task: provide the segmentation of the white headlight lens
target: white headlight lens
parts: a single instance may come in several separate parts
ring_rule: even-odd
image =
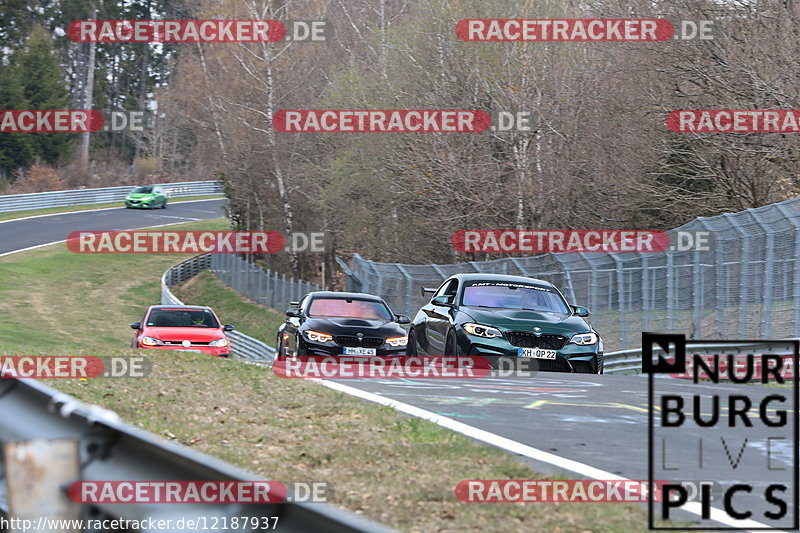
[[[307,339],[311,341],[324,343],[332,340],[332,335],[327,334],[311,330],[306,330],[304,333]]]
[[[408,336],[399,337],[391,338],[386,339],[386,343],[393,347],[407,346],[408,340]]]
[[[597,334],[593,332],[588,333],[578,334],[573,336],[570,342],[579,345],[593,345],[597,343],[599,338]]]
[[[471,323],[467,323],[462,326],[468,334],[486,338],[492,338],[501,337],[502,333],[497,329],[492,327],[479,324]]]
[[[211,341],[208,346],[215,347],[224,347],[228,345],[228,340],[225,338],[222,338]]]
[[[160,340],[150,337],[143,337],[141,340],[141,344],[148,346],[155,346],[163,344]]]

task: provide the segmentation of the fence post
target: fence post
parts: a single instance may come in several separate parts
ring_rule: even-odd
[[[625,294],[624,273],[621,260],[615,256],[617,255],[612,253],[609,254],[616,263],[618,303],[619,313],[620,335],[620,341],[621,349],[627,349],[626,319],[625,310]]]
[[[281,308],[286,307],[285,303],[287,302],[287,285],[286,274],[283,272],[281,282],[281,299],[280,306]]]
[[[642,331],[649,331],[649,313],[650,307],[649,280],[650,274],[649,257],[645,254],[641,254],[640,256],[642,260],[642,296],[643,302]]]
[[[413,304],[412,301],[412,278],[408,272],[403,265],[398,264],[397,266],[400,271],[403,275],[406,281],[406,292],[404,300],[404,306],[403,313],[410,314],[410,310]],[[398,312],[395,309],[394,312]]]
[[[694,333],[693,338],[702,338],[701,323],[702,293],[703,285],[702,281],[701,266],[700,252],[696,249],[693,255],[694,262],[693,267],[693,327]]]
[[[673,269],[674,263],[674,254],[669,252],[666,254],[667,262],[666,269],[667,315],[667,331],[671,334],[674,330],[674,297],[673,290],[674,278],[675,278]]]

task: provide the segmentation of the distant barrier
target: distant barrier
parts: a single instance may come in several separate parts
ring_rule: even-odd
[[[81,205],[89,205],[114,202],[122,202],[127,195],[135,187],[131,186],[120,186],[114,187],[70,190],[8,195],[0,195],[0,212],[9,212],[45,208]],[[215,180],[205,181],[181,182],[161,184],[169,198],[187,197],[216,194],[221,194],[223,190],[222,184]]]

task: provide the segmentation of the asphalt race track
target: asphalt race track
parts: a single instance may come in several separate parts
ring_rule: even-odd
[[[338,382],[432,412],[552,454],[633,480],[648,480],[648,379],[643,376],[629,376],[541,373],[535,376],[462,379],[345,379]],[[654,380],[657,392],[683,395],[689,404],[685,410],[689,419],[691,412],[691,395],[720,396],[722,406],[718,431],[698,427],[690,421],[678,430],[671,430],[666,444],[656,439],[655,460],[666,467],[676,469],[671,479],[716,481],[728,486],[731,482],[746,482],[753,486],[752,496],[740,492],[733,500],[737,509],[753,511],[751,519],[766,525],[763,512],[776,509],[774,505],[764,501],[763,490],[771,482],[785,479],[792,469],[795,409],[793,405],[771,404],[771,417],[776,408],[788,410],[789,422],[786,427],[765,429],[756,420],[754,429],[740,423],[728,428],[727,394],[747,394],[754,406],[751,417],[757,417],[759,401],[768,395],[783,391],[791,399],[791,391],[750,385],[696,385],[686,380],[660,377]],[[79,230],[123,230],[222,217],[223,199],[170,204],[169,209],[152,211],[119,209],[56,215],[0,223],[0,254],[65,239],[69,232]],[[521,460],[546,473],[571,475],[552,464],[521,456]],[[789,514],[794,513],[795,488],[789,483],[788,491],[779,496],[789,503]],[[723,507],[718,496],[712,504],[717,510]],[[679,518],[688,520],[692,515],[680,513]],[[708,415],[705,405],[701,413]]]
[[[41,216],[33,218],[0,222],[0,255],[13,251],[49,243],[63,241],[71,231],[106,231],[135,229],[167,224],[174,224],[219,218],[224,216],[222,208],[225,203],[223,199],[205,200],[170,203],[166,209],[147,210],[119,208]]]
[[[337,380],[341,383],[412,405],[535,448],[633,480],[648,480],[648,381],[646,376],[629,375],[625,376],[541,373],[534,377],[453,379],[383,379]],[[753,511],[752,520],[763,521],[762,512],[776,508],[763,500],[763,491],[770,482],[785,478],[792,465],[792,406],[770,404],[771,408],[788,407],[790,422],[786,428],[771,428],[767,435],[756,420],[753,427],[727,427],[727,408],[721,408],[722,433],[688,423],[669,434],[666,443],[656,434],[655,461],[673,469],[674,477],[657,479],[704,481],[712,480],[728,486],[736,481],[753,485],[753,498],[741,493],[734,500],[736,506]],[[691,395],[719,395],[725,407],[727,394],[746,394],[752,401],[756,413],[761,398],[780,391],[773,388],[728,384],[696,385],[687,380],[664,377],[655,379],[654,391],[684,396],[691,407]],[[520,456],[521,460],[527,462],[539,471],[570,475],[552,465]],[[767,470],[767,437],[783,437],[771,441],[771,471]],[[789,503],[794,500],[791,483],[785,497]],[[710,401],[701,410],[705,417],[710,413]],[[722,508],[718,497],[711,506]],[[791,390],[784,390],[788,395],[791,403]],[[736,469],[726,465],[737,462]],[[704,448],[700,453],[700,438]]]

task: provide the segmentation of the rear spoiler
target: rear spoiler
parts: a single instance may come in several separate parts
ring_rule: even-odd
[[[421,287],[421,293],[423,297],[428,293],[435,293],[437,289],[435,288],[431,288]]]

